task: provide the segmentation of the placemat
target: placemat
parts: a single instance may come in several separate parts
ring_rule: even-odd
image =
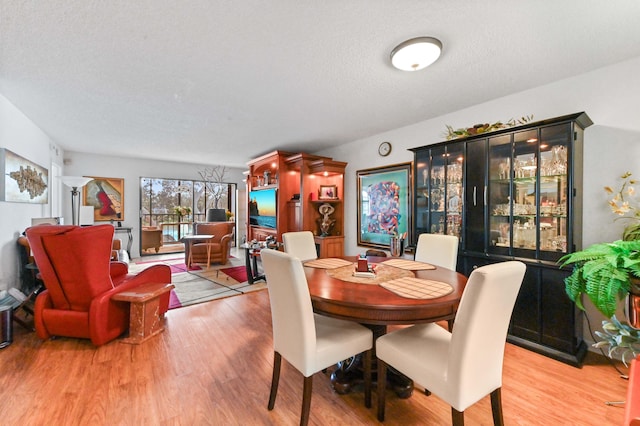
[[[379,284],[381,286],[405,298],[420,299],[432,299],[444,296],[449,294],[453,291],[453,287],[447,283],[436,281],[421,279],[413,277],[409,277],[405,278],[401,278]]]
[[[378,264],[374,266],[376,274],[375,278],[361,277],[352,276],[356,268],[356,264],[353,263],[348,265],[326,271],[329,276],[344,281],[363,284],[379,284],[383,282],[392,280],[403,277],[414,277],[414,273],[410,271]]]
[[[333,269],[354,264],[351,262],[343,259],[337,258],[324,258],[320,259],[317,259],[305,262],[304,266],[323,269]]]
[[[411,270],[429,270],[436,269],[435,266],[427,263],[410,260],[402,259],[390,259],[381,263],[391,266],[402,269]]]

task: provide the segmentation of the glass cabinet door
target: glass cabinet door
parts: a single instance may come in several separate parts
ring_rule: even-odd
[[[415,217],[416,241],[420,233],[448,234],[460,237],[462,225],[463,197],[464,143],[455,143],[450,145],[417,151],[415,155]]]
[[[426,149],[415,152],[415,194],[414,212],[415,228],[416,232],[414,237],[417,243],[417,235],[429,232],[429,178],[430,150]]]
[[[509,254],[512,241],[512,205],[511,179],[513,172],[512,162],[513,152],[511,134],[497,137],[489,138],[489,174],[488,197],[489,227],[489,252],[500,254]]]
[[[540,194],[539,204],[540,208],[539,232],[540,246],[540,258],[546,260],[557,260],[568,251],[567,238],[569,227],[568,214],[570,192],[568,183],[568,152],[570,144],[571,128],[569,123],[560,125],[551,126],[540,129]]]
[[[446,223],[445,232],[449,235],[460,237],[462,226],[462,218],[464,194],[463,193],[463,171],[464,167],[463,144],[452,144],[448,149],[445,156],[446,160],[446,190],[445,194],[447,202],[445,207],[446,211]]]
[[[537,179],[538,173],[538,133],[537,129],[527,131],[513,133],[514,147],[512,200],[513,221],[512,226],[512,246],[514,250],[513,254],[532,257],[532,253],[517,253],[521,250],[537,250],[537,231],[538,223],[537,219],[538,203]]]
[[[447,190],[446,179],[446,147],[439,147],[431,150],[431,167],[429,181],[430,179],[430,229],[429,233],[436,234],[445,234],[446,218],[445,207],[447,199],[446,188]]]

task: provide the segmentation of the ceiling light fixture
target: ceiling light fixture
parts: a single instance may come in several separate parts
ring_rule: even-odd
[[[403,42],[394,48],[391,53],[391,59],[392,65],[398,69],[406,71],[416,71],[425,68],[435,62],[440,56],[442,48],[442,43],[437,39],[430,37],[417,37]]]

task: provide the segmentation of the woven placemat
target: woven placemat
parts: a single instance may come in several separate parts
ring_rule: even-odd
[[[436,267],[432,265],[427,263],[410,260],[402,259],[390,259],[381,263],[386,265],[391,266],[402,269],[411,270],[429,270],[436,269]]]
[[[447,283],[436,281],[421,279],[413,277],[409,277],[405,278],[401,278],[379,284],[383,287],[402,297],[416,299],[432,299],[444,296],[449,294],[453,291],[453,287]]]
[[[304,266],[322,269],[333,269],[354,264],[351,262],[343,259],[337,258],[323,258],[321,259],[317,259],[305,262]]]

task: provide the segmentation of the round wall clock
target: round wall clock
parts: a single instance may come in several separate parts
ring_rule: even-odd
[[[392,146],[390,142],[383,142],[379,145],[378,150],[379,155],[384,156],[385,156],[389,155],[392,149]]]

